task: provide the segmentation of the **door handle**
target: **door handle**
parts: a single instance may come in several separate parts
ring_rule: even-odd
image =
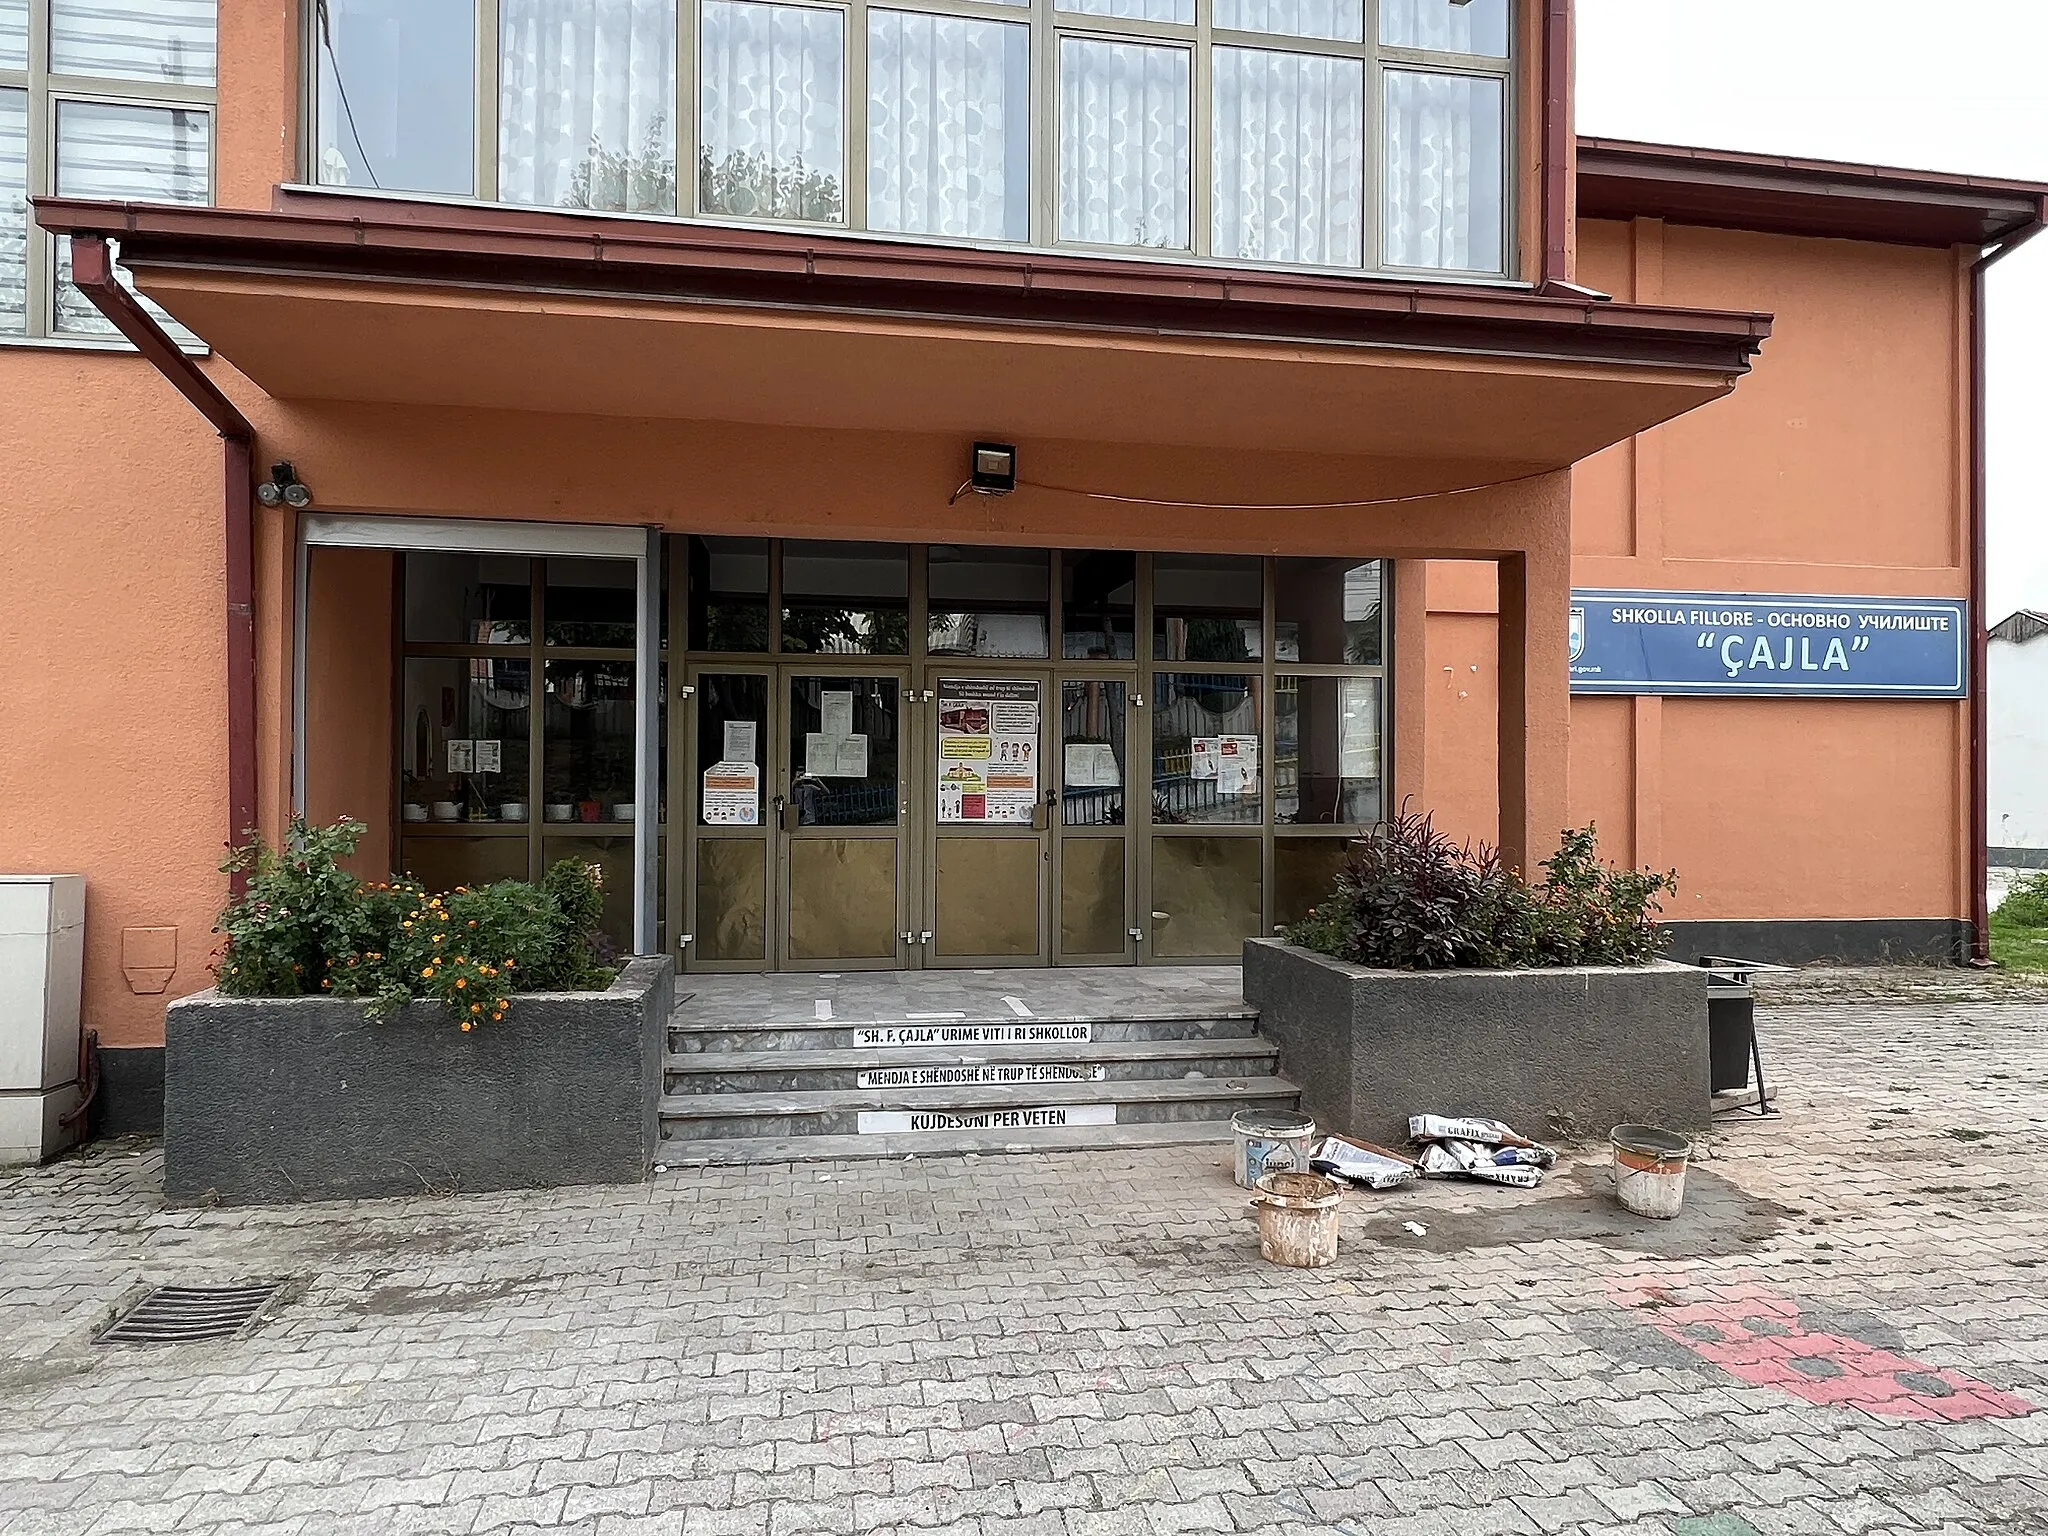
[[[1156,923],[1170,921],[1171,915],[1170,913],[1154,910],[1151,915],[1152,920]]]

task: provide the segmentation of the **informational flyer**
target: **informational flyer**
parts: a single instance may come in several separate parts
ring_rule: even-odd
[[[806,733],[805,771],[820,778],[842,778],[865,779],[868,775],[869,743],[866,734],[833,735],[827,732]]]
[[[1217,779],[1221,737],[1198,737],[1191,738],[1190,749],[1190,778],[1196,780],[1212,780]]]
[[[502,739],[477,739],[473,742],[475,773],[496,773],[502,771]]]
[[[1255,736],[1224,736],[1217,739],[1217,793],[1219,797],[1251,797],[1259,794],[1259,739]]]
[[[475,743],[473,739],[458,739],[452,738],[447,741],[447,770],[450,775],[475,773]]]
[[[1113,789],[1121,786],[1121,772],[1113,746],[1109,743],[1067,742],[1064,748],[1064,785],[1070,789]]]
[[[726,720],[723,725],[723,743],[722,762],[758,763],[757,736],[757,722],[750,720]]]
[[[985,823],[1030,824],[1039,797],[1040,685],[1032,680],[944,679],[938,689],[938,745],[939,818],[942,823]]]
[[[820,694],[821,725],[820,734],[830,737],[844,738],[853,734],[853,693],[849,691],[827,691]]]
[[[708,826],[752,826],[760,824],[760,771],[758,765],[750,761],[725,760],[715,764],[703,772],[701,822]]]

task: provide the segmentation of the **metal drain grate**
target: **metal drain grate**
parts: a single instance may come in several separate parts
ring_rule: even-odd
[[[251,1324],[280,1292],[281,1283],[219,1287],[162,1286],[151,1290],[135,1307],[114,1322],[97,1340],[103,1344],[177,1344],[230,1338]]]

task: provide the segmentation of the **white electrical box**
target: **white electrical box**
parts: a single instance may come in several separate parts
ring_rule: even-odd
[[[77,875],[0,875],[0,1164],[41,1161],[77,1143],[84,1135],[83,1117],[68,1127],[61,1123],[80,1103],[80,1010],[84,945],[85,879]]]

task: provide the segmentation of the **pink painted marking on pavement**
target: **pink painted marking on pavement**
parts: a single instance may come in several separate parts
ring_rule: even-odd
[[[1885,1417],[1955,1422],[1966,1419],[2019,1417],[2035,1412],[2035,1405],[1951,1369],[1935,1369],[1851,1337],[1806,1329],[1798,1302],[1753,1282],[1693,1284],[1684,1272],[1638,1273],[1611,1278],[1606,1289],[1612,1302],[1643,1314],[1658,1331],[1749,1384],[1782,1389],[1817,1405],[1850,1407]],[[1949,1388],[1942,1394],[1900,1378],[1917,1377]]]

